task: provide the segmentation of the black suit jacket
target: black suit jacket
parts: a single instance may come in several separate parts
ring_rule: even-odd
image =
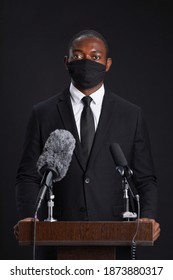
[[[147,130],[142,115],[141,109],[135,105],[121,98],[108,90],[106,90],[103,102],[102,110],[91,153],[87,166],[85,168],[76,126],[71,104],[69,89],[65,91],[49,99],[34,106],[26,133],[23,155],[19,167],[17,177],[17,204],[20,216],[22,218],[33,216],[34,212],[35,203],[40,184],[40,178],[37,173],[36,167],[36,163],[43,149],[45,143],[51,132],[57,129],[65,129],[71,132],[76,140],[76,145],[68,172],[64,178],[54,185],[55,202],[54,213],[54,217],[60,220],[120,220],[123,209],[123,197],[121,180],[120,176],[116,171],[115,165],[110,152],[110,144],[115,142],[119,143],[134,174],[135,184],[140,196],[141,210],[141,217],[155,218],[156,214],[157,200],[157,189],[150,149],[150,145]],[[46,205],[43,205],[40,214],[41,218],[45,217]]]

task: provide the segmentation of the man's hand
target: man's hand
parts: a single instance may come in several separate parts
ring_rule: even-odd
[[[26,218],[22,220],[18,221],[18,223],[13,227],[14,231],[14,234],[17,240],[19,239],[19,223],[21,222],[25,222],[26,220],[26,222],[30,221],[34,221],[34,218],[29,217],[27,218]],[[39,220],[37,219],[36,219],[37,221]]]
[[[138,220],[141,221],[145,221],[143,222],[152,221],[154,225],[154,236],[153,237],[155,242],[157,240],[160,234],[160,230],[161,232],[160,228],[160,224],[153,219],[147,218],[142,218]]]

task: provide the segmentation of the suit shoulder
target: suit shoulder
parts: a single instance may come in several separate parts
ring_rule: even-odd
[[[65,91],[61,91],[56,94],[55,94],[52,96],[38,103],[33,106],[34,111],[42,111],[49,110],[49,111],[54,108],[56,108],[57,103],[62,100],[67,98],[69,95],[69,90],[67,89],[63,90]]]
[[[111,98],[113,98],[114,102],[123,109],[135,111],[141,111],[141,107],[136,104],[133,103],[122,97],[116,92],[110,92]]]
[[[39,110],[43,110],[47,108],[49,108],[57,104],[59,97],[60,96],[62,92],[60,92],[56,94],[42,101],[41,101],[33,106],[33,107],[36,111]]]

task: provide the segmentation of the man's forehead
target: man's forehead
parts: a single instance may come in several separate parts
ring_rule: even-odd
[[[90,47],[94,47],[95,46],[97,50],[106,49],[104,42],[100,39],[96,37],[85,36],[81,36],[81,37],[75,39],[72,44],[72,49],[75,49],[79,47],[80,46]]]

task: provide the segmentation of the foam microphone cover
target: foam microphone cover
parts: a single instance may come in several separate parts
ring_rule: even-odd
[[[40,156],[37,162],[37,170],[40,175],[44,175],[45,172],[50,170],[53,171],[54,176],[53,177],[53,181],[56,182],[61,180],[66,175],[68,168],[69,168],[76,142],[74,137],[73,136],[69,131],[61,129],[57,129],[51,133],[45,144],[44,149],[43,147],[43,152]]]

